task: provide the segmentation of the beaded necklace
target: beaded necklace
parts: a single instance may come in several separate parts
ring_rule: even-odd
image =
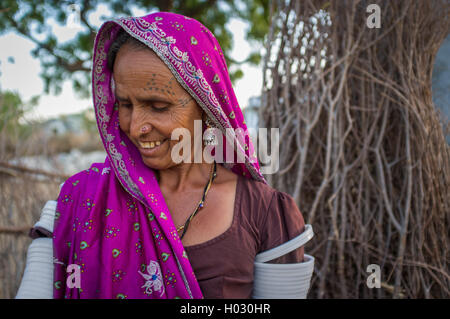
[[[204,189],[202,197],[193,213],[189,216],[184,225],[181,226],[177,228],[177,232],[183,231],[182,235],[180,236],[180,240],[183,238],[186,232],[191,221],[201,208],[203,208],[205,199],[213,181],[217,175],[216,170],[216,161],[214,161],[214,164],[211,170],[210,177]]]

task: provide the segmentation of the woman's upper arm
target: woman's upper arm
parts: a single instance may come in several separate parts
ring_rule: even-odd
[[[304,230],[305,226],[304,219],[293,198],[289,195],[283,192],[276,191],[274,193],[260,231],[261,237],[261,243],[260,252],[265,251],[278,246],[301,234]],[[278,258],[270,261],[270,263],[296,263],[303,262],[304,248],[300,247],[292,252]]]

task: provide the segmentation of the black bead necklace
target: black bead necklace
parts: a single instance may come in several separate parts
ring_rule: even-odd
[[[214,164],[211,171],[209,180],[204,189],[202,197],[193,213],[192,213],[186,221],[185,224],[177,228],[177,232],[179,232],[183,229],[183,232],[180,237],[181,240],[184,236],[186,232],[191,221],[201,208],[203,208],[205,199],[213,181],[217,175],[216,170],[216,161],[214,161]]]

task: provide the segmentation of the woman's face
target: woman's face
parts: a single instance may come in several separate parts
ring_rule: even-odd
[[[140,151],[144,163],[151,168],[159,170],[169,168],[176,165],[171,158],[171,150],[178,141],[171,141],[172,131],[177,128],[187,128],[193,138],[194,126],[194,120],[202,120],[202,111],[195,101],[179,84],[171,72],[155,53],[149,49],[136,48],[126,43],[120,49],[115,60],[113,76],[115,83],[115,93],[119,108],[119,120],[121,129]]]

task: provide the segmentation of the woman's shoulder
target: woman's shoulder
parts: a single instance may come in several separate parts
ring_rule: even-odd
[[[90,167],[86,169],[73,174],[60,185],[60,189],[56,202],[60,205],[62,205],[70,210],[72,209],[76,214],[76,208],[80,201],[81,201],[86,197],[93,196],[97,191],[98,187],[102,182],[102,178],[106,174],[114,174],[109,167],[105,169],[105,165],[102,163],[92,163]],[[62,209],[59,205],[58,209]]]
[[[57,205],[56,209],[57,213],[54,224],[54,231],[59,233],[64,232],[72,225],[72,220],[81,216],[89,216],[81,213],[79,209],[80,205],[88,204],[89,198],[86,202],[86,198],[89,197],[95,193],[103,171],[104,167],[104,163],[93,163],[89,168],[78,172],[69,177],[62,185],[61,183],[60,191],[57,200]]]
[[[244,192],[248,197],[242,200],[244,216],[246,213],[254,223],[260,242],[259,251],[264,251],[277,246],[299,235],[304,231],[305,221],[293,197],[287,193],[276,189],[260,181],[244,179],[243,186]],[[292,262],[303,259],[303,251],[298,250],[295,254],[301,254],[289,257]]]
[[[240,203],[242,217],[250,220],[261,227],[266,224],[269,219],[273,221],[268,223],[276,222],[277,219],[294,218],[301,217],[300,212],[292,196],[282,191],[280,191],[263,182],[247,178],[240,176],[237,197]]]
[[[243,177],[240,177],[242,181],[242,190],[244,195],[247,196],[246,200],[251,201],[256,201],[260,203],[261,208],[265,208],[269,209],[269,207],[275,204],[279,201],[294,201],[291,195],[284,192],[280,191],[265,183],[261,181],[256,180]]]
[[[92,163],[90,167],[86,169],[80,171],[72,175],[61,184],[61,190],[64,188],[68,188],[75,187],[80,185],[81,187],[85,183],[90,179],[95,179],[100,177],[105,174],[109,174],[112,168],[108,167],[105,167],[104,163]]]

